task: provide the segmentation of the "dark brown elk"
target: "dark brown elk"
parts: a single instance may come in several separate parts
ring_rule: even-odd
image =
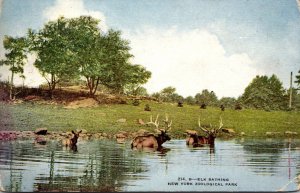
[[[186,140],[186,144],[188,145],[192,145],[194,147],[203,146],[203,144],[209,144],[210,146],[214,146],[215,142],[215,138],[216,138],[218,133],[221,129],[223,126],[222,119],[220,116],[220,123],[219,127],[215,128],[212,127],[212,125],[210,125],[210,128],[202,127],[201,125],[200,118],[199,116],[198,124],[199,128],[207,134],[207,136],[199,136],[197,132],[198,131],[191,130],[187,130],[187,134],[189,135]]]
[[[76,150],[77,148],[77,143],[79,136],[79,134],[83,131],[81,130],[78,132],[77,133],[72,130],[73,136],[71,139],[65,139],[64,138],[63,143],[66,147],[70,147],[72,149]]]
[[[161,149],[163,143],[171,139],[167,132],[170,131],[172,123],[172,121],[170,121],[169,122],[167,114],[165,120],[163,120],[165,124],[164,126],[165,128],[164,129],[160,128],[159,129],[159,124],[158,119],[159,115],[158,114],[154,123],[151,115],[150,120],[151,121],[145,124],[147,125],[153,125],[155,126],[155,130],[160,133],[158,135],[150,134],[138,136],[134,138],[131,144],[131,148],[135,148],[139,149],[144,148],[148,148]]]

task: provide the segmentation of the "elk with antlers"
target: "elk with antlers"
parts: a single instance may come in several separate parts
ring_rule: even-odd
[[[165,129],[159,128],[159,124],[158,119],[159,115],[158,114],[154,123],[151,115],[150,120],[150,122],[147,122],[146,125],[153,125],[155,126],[155,130],[159,132],[160,133],[156,136],[153,134],[144,135],[135,137],[132,142],[131,144],[131,148],[154,148],[158,149],[161,148],[163,143],[171,139],[167,133],[169,131],[170,131],[172,123],[172,119],[171,121],[168,120],[168,116],[166,114],[166,119],[162,121],[164,121],[165,125],[164,124]]]
[[[187,130],[187,134],[189,135],[186,140],[186,144],[189,145],[197,146],[201,146],[204,144],[208,144],[212,146],[214,146],[215,140],[216,137],[221,128],[223,127],[222,119],[220,116],[220,122],[219,127],[215,128],[214,129],[210,123],[210,129],[205,127],[202,127],[201,124],[200,118],[199,116],[198,123],[199,129],[200,129],[206,133],[208,135],[206,136],[199,136],[196,131],[191,130]]]

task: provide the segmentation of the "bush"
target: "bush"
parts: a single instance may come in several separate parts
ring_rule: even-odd
[[[139,106],[140,105],[140,101],[138,100],[134,100],[132,104],[134,105],[132,106]]]
[[[150,105],[148,104],[146,104],[144,110],[147,111],[151,111]]]

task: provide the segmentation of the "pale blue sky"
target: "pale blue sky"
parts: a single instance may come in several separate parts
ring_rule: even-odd
[[[25,34],[28,28],[40,29],[53,16],[70,11],[69,15],[87,13],[104,18],[107,27],[123,31],[124,37],[131,41],[132,51],[135,56],[134,62],[142,64],[153,73],[153,77],[146,86],[150,92],[158,91],[167,86],[173,86],[177,88],[178,93],[186,96],[195,94],[206,88],[215,91],[219,97],[224,96],[239,96],[255,74],[276,74],[283,82],[286,88],[289,83],[289,75],[292,70],[295,74],[300,68],[300,13],[297,4],[297,0],[156,0],[66,0],[3,0],[0,22],[0,40],[2,41],[4,35],[21,36]],[[5,70],[0,69],[0,74],[5,74]],[[0,48],[2,58],[4,48]],[[52,11],[48,11],[48,16],[45,12],[52,7]],[[235,76],[240,71],[240,75]]]

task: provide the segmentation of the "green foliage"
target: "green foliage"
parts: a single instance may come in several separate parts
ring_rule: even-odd
[[[246,88],[241,98],[242,103],[248,107],[260,109],[271,110],[281,109],[285,109],[286,107],[285,96],[284,98],[285,91],[279,79],[274,75],[273,74],[270,78],[266,76],[256,76],[252,81]]]
[[[129,85],[128,84],[125,88],[125,94],[129,95],[138,96],[149,96],[149,95],[146,88],[142,87],[142,86],[135,88],[135,86]]]
[[[14,76],[15,74],[19,74],[22,76],[21,77],[25,78],[24,74],[23,76],[24,67],[27,57],[27,53],[28,43],[26,39],[22,37],[20,38],[14,38],[9,36],[5,36],[3,41],[3,45],[6,51],[5,55],[5,59],[1,61],[1,65],[5,65],[8,66],[10,71],[11,71],[10,90],[10,99],[12,99],[16,96],[13,90],[14,84]]]
[[[176,93],[176,88],[170,86],[168,87],[167,87],[163,89],[158,93],[154,93],[152,96],[160,100],[160,101],[167,102],[175,102],[182,101],[185,99],[182,96]]]
[[[192,105],[196,104],[196,100],[193,98],[195,97],[189,96],[184,99],[184,100],[187,104]]]
[[[29,29],[28,36],[30,40],[30,46],[31,50],[35,53],[37,57],[34,63],[35,67],[39,70],[48,83],[50,97],[52,97],[52,93],[60,79],[67,77],[70,79],[76,76],[76,70],[77,68],[74,63],[75,56],[71,49],[72,47],[69,34],[71,33],[68,24],[68,20],[62,17],[55,21],[51,21],[45,24],[44,28],[36,32]]]
[[[143,84],[147,82],[147,81],[151,76],[151,72],[147,71],[145,68],[140,65],[132,65],[129,60],[133,57],[129,52],[130,50],[129,42],[121,38],[121,32],[119,31],[109,30],[107,34],[103,38],[103,47],[104,45],[103,54],[103,60],[104,62],[103,73],[100,79],[100,83],[115,91],[115,93],[125,93],[126,87],[132,89],[130,90],[135,90]]]
[[[105,34],[97,27],[100,21],[89,16],[81,16],[77,18],[67,19],[61,16],[58,20],[48,22],[41,31],[36,32],[29,30],[28,35],[30,42],[30,49],[36,53],[37,58],[34,64],[39,70],[48,82],[50,93],[51,95],[55,87],[61,80],[71,79],[78,79],[83,76],[86,80],[90,95],[95,95],[99,84],[103,85],[117,93],[123,93],[126,86],[130,87],[134,90],[141,86],[151,77],[151,73],[140,65],[132,65],[129,60],[133,56],[129,53],[130,49],[129,42],[121,38],[121,31],[110,30]]]
[[[126,75],[124,81],[123,79],[124,85],[122,89],[126,94],[130,94],[136,96],[146,96],[148,95],[147,90],[143,87],[141,85],[146,83],[151,76],[151,72],[146,70],[143,66],[139,65],[129,65],[125,71]]]
[[[300,89],[300,69],[298,72],[298,75],[295,76],[296,80],[294,82],[298,85],[298,89]]]
[[[203,89],[201,93],[197,93],[195,96],[196,103],[199,104],[205,104],[209,106],[217,106],[218,104],[218,99],[215,93],[213,92],[215,91],[210,91],[206,89]]]
[[[103,67],[105,64],[103,60],[103,42],[102,35],[99,30],[98,25],[100,21],[89,16],[79,16],[81,17],[71,19],[67,21],[69,25],[68,26],[70,33],[68,34],[69,38],[68,38],[71,45],[71,50],[74,55],[74,64],[76,67],[76,71],[78,75],[84,77],[88,86],[90,95],[94,95],[100,82],[100,77],[104,74]]]
[[[237,102],[238,101],[234,98],[230,97],[223,97],[219,100],[219,104],[222,105],[223,105],[227,108],[234,108],[234,107]]]
[[[132,104],[134,105],[132,106],[139,106],[140,105],[140,101],[138,100],[134,100]]]

